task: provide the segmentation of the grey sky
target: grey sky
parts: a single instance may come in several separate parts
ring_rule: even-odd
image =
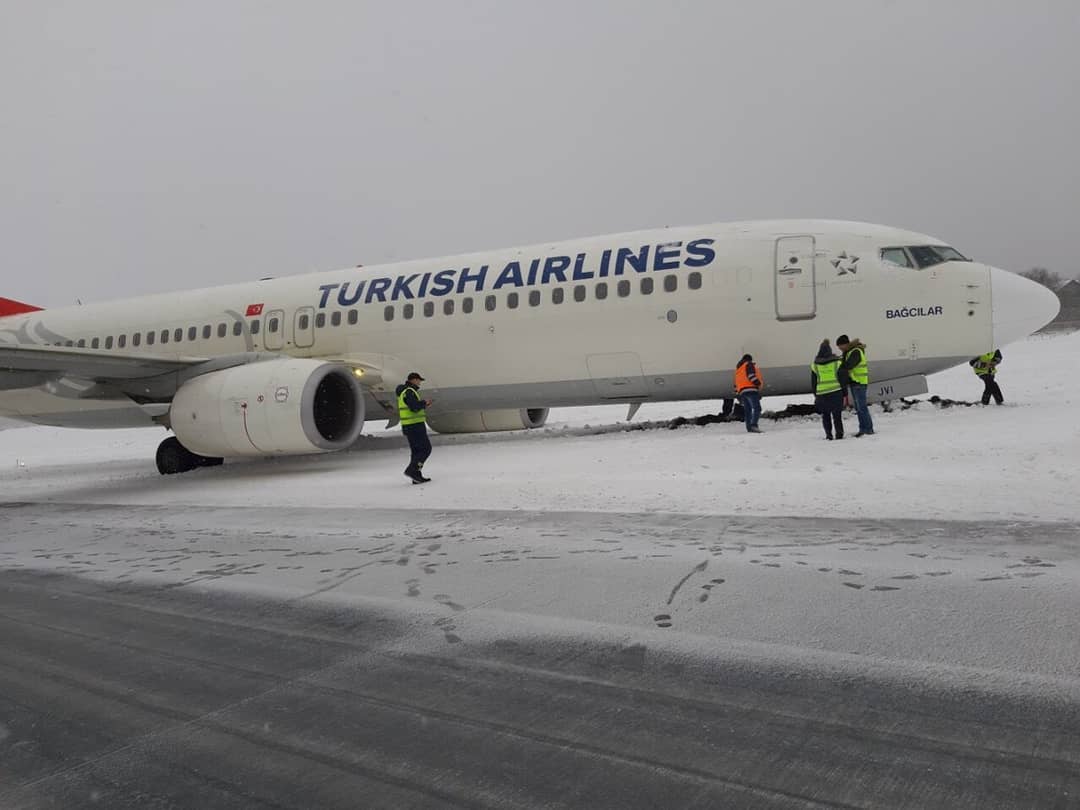
[[[6,2],[0,3],[0,92],[4,105],[0,175],[1,295],[48,306],[190,287],[669,224],[790,216],[854,217],[939,235],[976,258],[1017,271],[1040,264],[1070,276],[1080,271],[1074,244],[1080,205],[1080,2],[921,0],[830,2],[158,2]]]

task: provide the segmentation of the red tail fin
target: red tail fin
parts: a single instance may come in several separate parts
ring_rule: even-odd
[[[35,311],[39,311],[41,308],[5,298],[0,297],[0,318]]]

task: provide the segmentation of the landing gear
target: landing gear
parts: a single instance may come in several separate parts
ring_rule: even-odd
[[[183,446],[175,436],[170,436],[159,445],[156,454],[156,463],[158,471],[163,475],[168,475],[186,472],[198,467],[222,465],[223,459],[219,457],[206,457],[193,453]]]

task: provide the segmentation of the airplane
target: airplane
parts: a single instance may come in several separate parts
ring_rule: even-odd
[[[1055,318],[1060,305],[1053,292],[1016,274],[969,259],[940,239],[888,226],[829,220],[769,220],[647,230],[455,256],[362,267],[46,310],[0,297],[0,416],[44,425],[103,428],[160,425],[172,432],[155,454],[159,473],[172,474],[221,463],[224,458],[340,451],[356,442],[366,420],[398,422],[394,387],[413,369],[426,376],[430,428],[442,433],[525,429],[543,426],[550,407],[624,403],[630,419],[643,402],[730,398],[736,359],[750,352],[764,374],[767,396],[810,393],[809,366],[822,339],[846,333],[866,343],[873,373],[869,402],[927,392],[926,375],[966,362],[974,356],[1031,334]]]

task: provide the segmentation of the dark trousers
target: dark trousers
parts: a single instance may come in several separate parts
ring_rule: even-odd
[[[410,475],[419,475],[424,463],[431,454],[432,447],[427,432],[425,423],[414,424],[402,426],[402,431],[408,441],[411,452],[410,462],[405,472]]]
[[[988,405],[992,396],[996,404],[1003,403],[1003,396],[1001,390],[996,382],[993,374],[981,375],[984,383],[984,391],[982,395],[981,401],[983,405]]]
[[[835,432],[835,438],[843,438],[844,432],[842,420],[843,398],[843,391],[836,391],[816,398],[816,408],[821,415],[823,427],[827,438],[833,438]]]

